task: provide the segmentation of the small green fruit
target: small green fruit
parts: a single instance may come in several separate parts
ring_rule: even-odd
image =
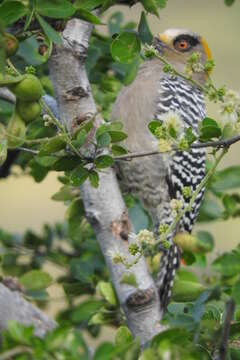
[[[172,294],[172,297],[174,301],[179,302],[184,302],[193,301],[197,299],[200,295],[206,288],[201,284],[200,283],[187,281],[181,280],[176,279],[174,283]]]
[[[7,57],[13,56],[17,51],[19,46],[19,43],[16,37],[13,35],[9,33],[5,33],[4,36],[4,38],[6,46],[6,51]]]
[[[26,123],[28,123],[32,121],[38,117],[41,113],[41,107],[38,101],[31,102],[19,100],[17,103],[17,111],[22,118],[25,122]]]
[[[31,74],[27,74],[23,80],[16,85],[11,89],[18,99],[31,102],[36,101],[40,99],[44,92],[40,81],[37,77]]]
[[[54,90],[53,85],[51,81],[48,76],[44,76],[40,78],[41,83],[43,87],[47,94],[52,95],[50,96],[54,96]]]
[[[8,135],[7,136],[7,144],[9,148],[15,148],[22,145],[24,143],[25,139],[26,128],[25,124],[23,120],[17,112],[15,110],[15,112],[10,120],[8,124],[7,131]]]

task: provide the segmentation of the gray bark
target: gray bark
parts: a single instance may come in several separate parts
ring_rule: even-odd
[[[112,259],[111,252],[116,251],[124,255],[128,261],[132,262],[133,258],[128,251],[129,242],[138,242],[128,216],[127,211],[113,169],[108,169],[100,173],[100,183],[98,189],[91,187],[88,181],[81,188],[84,205],[87,218],[92,225],[105,258],[121,306],[124,311],[128,325],[135,336],[139,337],[143,345],[161,330],[160,322],[162,314],[156,288],[153,280],[148,272],[146,264],[143,258],[129,270],[121,264],[114,264]],[[54,84],[57,101],[60,112],[61,121],[65,123],[70,133],[83,121],[95,116],[95,127],[99,126],[103,120],[96,110],[85,68],[85,61],[87,54],[88,42],[92,27],[89,23],[76,19],[72,19],[68,23],[62,35],[63,45],[55,47],[50,63],[50,72]],[[127,285],[121,283],[122,276],[127,272],[133,272],[137,282],[137,287]]]
[[[15,103],[15,97],[8,89],[4,87],[0,87],[0,99],[5,100],[11,103]]]
[[[45,336],[46,332],[53,330],[57,326],[56,322],[51,319],[45,314],[36,307],[29,302],[25,300],[21,294],[17,291],[12,291],[7,287],[0,283],[0,333],[5,329],[7,329],[9,321],[13,320],[23,325],[29,326],[33,324],[35,331],[35,335],[41,337]]]

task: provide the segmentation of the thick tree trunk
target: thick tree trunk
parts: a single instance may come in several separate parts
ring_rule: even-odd
[[[137,241],[134,231],[129,219],[128,215],[113,169],[108,169],[100,173],[100,183],[98,189],[92,188],[88,181],[81,188],[87,218],[93,227],[105,258],[121,306],[124,311],[128,325],[134,335],[140,338],[142,345],[148,341],[161,330],[160,323],[162,314],[155,284],[148,272],[146,264],[143,258],[128,271],[122,264],[114,264],[111,255],[113,251],[121,252],[129,261],[134,260],[128,251],[128,243]],[[69,21],[62,35],[63,45],[55,47],[50,63],[50,72],[54,85],[61,121],[65,123],[70,133],[84,120],[94,117],[96,128],[104,121],[97,112],[90,86],[85,69],[85,61],[87,54],[89,37],[92,30],[92,25],[78,19],[74,19]],[[122,276],[128,272],[132,272],[135,276],[137,283],[137,287],[131,286],[121,283]]]

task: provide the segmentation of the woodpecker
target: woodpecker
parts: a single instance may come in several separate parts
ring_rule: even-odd
[[[180,76],[165,72],[161,61],[156,57],[144,62],[140,67],[134,82],[121,90],[113,107],[112,116],[113,121],[123,121],[124,129],[128,136],[125,142],[129,152],[146,152],[156,150],[156,138],[149,132],[148,125],[153,119],[163,121],[170,112],[177,113],[181,120],[183,131],[190,127],[197,136],[198,132],[198,125],[205,116],[205,102],[201,87],[196,85]],[[130,161],[119,161],[117,170],[123,190],[138,197],[151,216],[156,228],[161,224],[171,224],[173,220],[172,210],[170,204],[172,199],[180,200],[185,208],[189,201],[183,196],[183,188],[188,187],[194,192],[205,175],[205,149],[192,149],[188,151],[178,151],[139,158],[135,158]],[[170,29],[155,36],[153,42],[153,46],[167,61],[170,65],[180,73],[184,73],[189,58],[195,53],[200,54],[199,59],[200,64],[204,66],[205,62],[212,57],[207,42],[199,35],[189,30],[181,29]],[[180,265],[180,250],[173,240],[174,235],[179,232],[191,232],[193,225],[196,220],[204,193],[203,188],[198,195],[190,211],[185,213],[174,230],[168,237],[171,246],[161,255],[160,268],[156,281],[162,308],[166,308],[169,302],[174,279],[177,270]],[[202,71],[192,73],[192,79],[202,86],[206,80],[206,73]]]

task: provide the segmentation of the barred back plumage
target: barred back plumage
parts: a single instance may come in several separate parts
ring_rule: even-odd
[[[162,115],[170,110],[178,112],[184,123],[184,129],[191,126],[195,135],[197,135],[199,122],[205,117],[205,107],[203,95],[197,88],[193,86],[183,79],[178,77],[166,77],[160,81],[159,93],[161,100],[157,103],[156,118],[160,120]],[[168,176],[167,181],[169,188],[170,198],[180,199],[185,208],[188,204],[188,200],[183,195],[182,191],[184,187],[190,187],[193,193],[201,182],[205,175],[205,150],[199,149],[192,149],[188,152],[176,152],[169,161]],[[174,233],[167,237],[171,245],[169,249],[162,256],[157,282],[160,297],[163,307],[166,307],[169,301],[176,271],[180,264],[180,251],[173,241]],[[191,232],[194,223],[198,214],[204,192],[202,188],[195,201],[190,212],[186,212],[174,232]],[[173,219],[168,202],[165,206],[164,216],[159,219],[162,223],[171,224]]]

